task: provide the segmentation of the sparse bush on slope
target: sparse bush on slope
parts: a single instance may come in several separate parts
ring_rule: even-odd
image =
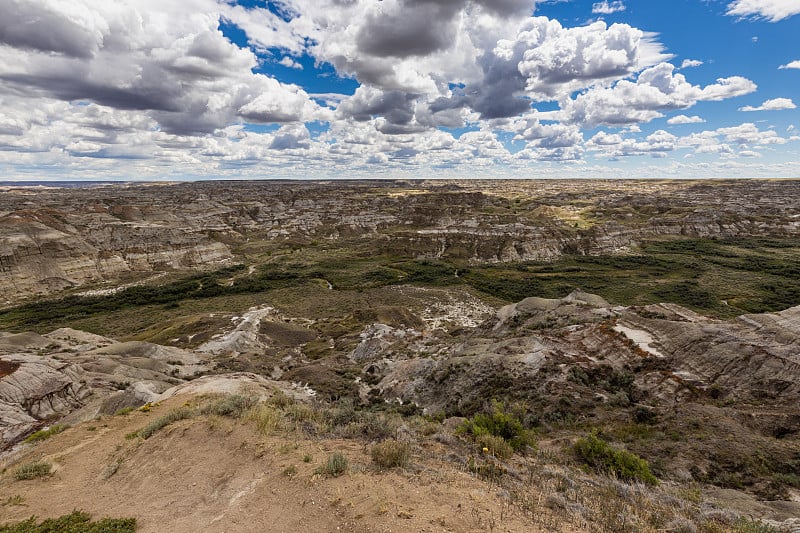
[[[628,451],[615,449],[606,442],[594,434],[578,440],[573,446],[573,450],[578,458],[598,472],[613,475],[628,481],[639,481],[651,485],[656,485],[658,481],[651,471],[647,462],[638,456]]]
[[[503,403],[494,400],[490,411],[485,413],[478,413],[464,423],[459,431],[472,435],[477,442],[484,436],[489,435],[503,439],[515,452],[523,452],[528,447],[535,448],[536,444],[533,432],[525,428],[517,414],[509,411]],[[497,451],[502,447],[496,446]]]
[[[56,424],[48,428],[37,431],[28,436],[23,442],[30,443],[34,443],[42,441],[47,439],[56,434],[63,432],[68,426]]]
[[[177,421],[190,418],[196,414],[195,410],[187,407],[179,407],[181,408],[174,409],[162,416],[154,420],[142,429],[137,432],[139,436],[144,439],[148,439],[155,433],[161,429]]]
[[[36,461],[21,466],[14,471],[14,478],[18,481],[35,479],[50,474],[52,468],[52,464],[42,461]]]
[[[319,474],[335,477],[337,477],[345,473],[348,467],[349,463],[346,457],[340,452],[335,452],[329,456],[325,464],[319,467],[315,472]]]
[[[380,468],[385,468],[404,467],[408,465],[410,458],[410,447],[407,443],[394,440],[388,440],[374,445],[371,450],[371,457],[373,462]]]

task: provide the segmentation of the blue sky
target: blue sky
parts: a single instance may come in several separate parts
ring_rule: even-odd
[[[282,0],[278,2],[218,0],[0,0],[0,170],[6,180],[115,179],[119,180],[315,178],[611,178],[800,177],[800,0],[548,0]]]

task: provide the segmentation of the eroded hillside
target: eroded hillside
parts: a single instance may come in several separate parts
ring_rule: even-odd
[[[506,181],[502,182],[333,182],[224,182],[152,185],[110,185],[76,189],[4,187],[0,202],[0,290],[6,302],[98,282],[147,277],[148,273],[213,267],[227,261],[240,261],[283,249],[299,249],[313,242],[365,243],[373,252],[395,254],[407,258],[451,259],[471,264],[519,261],[550,261],[566,255],[626,254],[655,237],[796,237],[800,224],[800,183],[795,181],[657,182]]]
[[[229,183],[115,187],[69,191],[14,189],[2,197],[6,256],[2,278],[9,300],[28,299],[0,310],[0,407],[4,471],[0,487],[9,500],[0,507],[0,521],[61,515],[81,507],[96,516],[135,516],[142,530],[250,531],[249,515],[286,530],[545,531],[791,531],[800,525],[800,240],[796,182],[759,182],[650,182],[344,183]],[[52,245],[14,223],[23,211],[60,232]],[[68,274],[77,257],[94,265],[84,279]],[[126,239],[147,227],[147,254]],[[121,270],[106,270],[92,253],[115,259]],[[58,274],[40,280],[26,260]],[[43,473],[34,479],[16,480],[20,468]],[[327,462],[338,451],[345,461],[341,470]],[[33,239],[22,253],[17,230]]]

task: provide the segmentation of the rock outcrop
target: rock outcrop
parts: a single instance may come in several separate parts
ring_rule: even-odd
[[[168,389],[210,369],[208,359],[202,355],[170,347],[140,342],[119,342],[99,336],[62,327],[46,336],[29,333],[11,335],[0,334],[0,421],[0,448],[4,448],[43,424],[60,419],[77,411],[83,411],[81,417],[91,418],[100,412],[112,412],[125,406],[137,406],[153,400]]]

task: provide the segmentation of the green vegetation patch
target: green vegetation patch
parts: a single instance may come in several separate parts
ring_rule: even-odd
[[[91,522],[91,515],[85,512],[76,510],[69,514],[39,522],[35,516],[19,523],[0,526],[0,533],[133,533],[136,529],[136,518],[106,518],[95,522]]]
[[[635,454],[624,450],[618,450],[612,447],[606,442],[594,434],[578,440],[573,446],[573,451],[578,458],[589,466],[601,473],[613,475],[627,481],[637,481],[652,485],[658,484],[658,480],[652,473],[647,462]]]
[[[30,443],[34,443],[43,441],[63,431],[69,427],[65,425],[60,425],[56,424],[46,429],[39,430],[33,433],[26,438],[23,442]]]
[[[552,262],[524,262],[476,265],[455,257],[432,260],[414,259],[404,256],[385,243],[343,242],[322,246],[310,246],[269,256],[252,273],[241,264],[211,272],[197,274],[158,285],[133,286],[113,295],[84,297],[74,295],[0,310],[0,329],[46,331],[65,325],[120,337],[119,324],[129,324],[129,335],[188,316],[207,317],[209,312],[235,312],[265,299],[280,300],[285,306],[300,305],[310,293],[318,295],[319,311],[354,312],[354,294],[402,284],[433,287],[469,287],[496,301],[513,302],[532,296],[560,298],[577,288],[598,294],[614,304],[639,305],[661,302],[674,302],[713,316],[730,317],[749,312],[778,311],[800,303],[800,238],[745,238],[737,239],[668,239],[644,243],[636,255],[590,256],[569,253]],[[149,333],[168,339],[182,336],[181,324],[176,322],[173,330]],[[326,298],[328,284],[337,298]]]
[[[472,418],[465,421],[459,430],[464,433],[471,435],[479,443],[488,448],[491,443],[491,439],[484,439],[487,435],[502,439],[515,451],[522,452],[528,447],[536,448],[536,441],[533,431],[525,428],[518,413],[511,411],[501,402],[493,401],[489,411],[475,414]],[[504,453],[504,448],[494,443],[495,452]]]

